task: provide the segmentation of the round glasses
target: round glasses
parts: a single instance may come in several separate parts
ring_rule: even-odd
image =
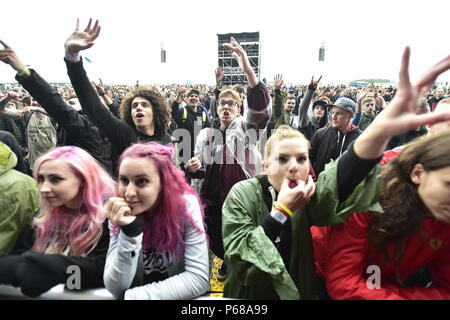
[[[228,108],[232,108],[237,107],[237,103],[234,101],[228,101],[220,100],[219,103],[219,107],[224,108],[226,105]]]

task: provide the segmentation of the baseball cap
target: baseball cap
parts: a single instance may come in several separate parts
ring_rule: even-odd
[[[192,89],[188,92],[187,97],[188,97],[192,94],[200,95],[200,92],[199,91],[195,89]]]
[[[319,105],[325,108],[327,106],[327,102],[323,100],[318,100],[314,102],[312,107],[313,109],[317,106]]]
[[[353,114],[355,114],[356,104],[353,100],[350,99],[345,97],[342,97],[338,99],[333,103],[328,105],[327,104],[328,108],[337,107],[350,112]]]

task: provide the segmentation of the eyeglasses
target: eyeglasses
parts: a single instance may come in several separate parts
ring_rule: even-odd
[[[224,108],[222,107],[229,106],[227,107],[232,108],[237,107],[237,103],[234,101],[228,101],[220,100],[219,103],[219,107]]]

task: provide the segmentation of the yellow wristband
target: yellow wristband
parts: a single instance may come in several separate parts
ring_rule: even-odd
[[[290,216],[294,215],[293,214],[292,212],[288,207],[281,203],[277,201],[276,200],[273,204],[276,208],[277,206],[279,207],[284,211]]]

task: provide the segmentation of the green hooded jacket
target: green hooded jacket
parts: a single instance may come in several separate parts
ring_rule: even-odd
[[[39,196],[35,181],[31,177],[13,169],[17,162],[17,157],[9,148],[6,144],[0,141],[0,235],[0,255],[7,254],[12,250],[24,227],[29,224],[34,215],[39,209]]]
[[[381,208],[378,203],[378,184],[379,164],[374,168],[366,178],[355,189],[345,202],[340,203],[338,199],[337,172],[338,160],[328,164],[316,183],[315,195],[309,204],[303,209],[296,211],[291,218],[292,226],[292,247],[289,267],[285,266],[283,260],[274,244],[266,235],[261,225],[264,219],[269,213],[263,197],[263,191],[259,182],[256,178],[243,181],[236,184],[231,190],[223,206],[223,238],[225,250],[225,260],[228,266],[228,276],[224,289],[224,297],[247,299],[317,299],[317,290],[312,239],[310,231],[312,225],[321,226],[343,223],[351,213],[370,210],[380,212]]]

